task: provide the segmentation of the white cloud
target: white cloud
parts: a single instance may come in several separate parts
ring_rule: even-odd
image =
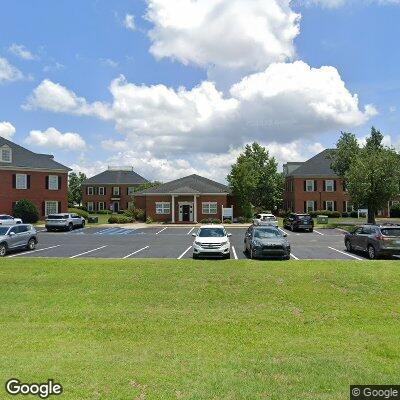
[[[51,80],[45,79],[34,90],[32,94],[28,99],[27,103],[21,107],[26,110],[43,109],[55,112],[61,112],[79,115],[93,115],[102,119],[106,119],[110,118],[108,105],[100,102],[89,103],[83,98],[78,96],[72,91],[59,84],[52,82]]]
[[[9,47],[9,51],[18,57],[19,57],[25,60],[32,60],[37,59],[37,56],[35,55],[31,52],[23,45],[19,45],[15,43],[14,43]]]
[[[1,84],[8,81],[9,82],[16,81],[24,79],[24,76],[22,72],[7,61],[7,59],[0,57],[0,84]]]
[[[134,15],[130,14],[126,14],[124,19],[123,23],[125,27],[126,28],[130,30],[135,30],[136,28],[135,24]]]
[[[32,130],[24,141],[28,144],[40,147],[53,148],[58,148],[66,150],[77,151],[81,151],[86,148],[86,144],[83,138],[79,134],[71,132],[62,133],[53,127],[49,127],[46,131]]]
[[[112,67],[110,68],[115,68],[119,65],[118,62],[115,61],[111,59],[107,58],[104,58],[100,59],[101,64],[105,66]]]
[[[205,67],[215,66],[227,69],[241,69],[245,71],[255,71],[263,69],[273,62],[281,62],[294,57],[295,53],[293,41],[299,33],[299,15],[291,10],[289,0],[251,0],[205,0],[201,1],[181,0],[174,1],[166,0],[148,0],[147,19],[154,24],[154,28],[149,32],[149,36],[152,41],[150,52],[159,59],[167,57],[178,60],[184,64],[193,64]]]
[[[346,5],[353,5],[357,4],[364,5],[374,4],[383,5],[400,5],[400,0],[298,0],[299,4],[310,5],[315,5],[320,6],[326,8],[335,8],[340,7]]]
[[[0,123],[0,136],[9,140],[11,140],[13,136],[16,131],[15,127],[9,122],[5,121],[1,122]]]
[[[190,90],[184,88],[174,89],[161,85],[148,86],[129,83],[122,77],[114,80],[109,87],[114,100],[110,106],[100,102],[90,103],[64,87],[49,81],[42,82],[35,90],[28,102],[28,108],[42,108],[51,111],[82,115],[92,115],[100,118],[113,120],[118,131],[124,134],[127,141],[142,151],[149,151],[158,156],[165,156],[172,153],[183,154],[207,152],[217,154],[252,140],[287,143],[300,138],[313,138],[322,133],[336,131],[360,125],[368,121],[377,112],[372,105],[366,105],[363,111],[359,108],[358,97],[347,90],[337,70],[332,67],[311,68],[302,61],[291,63],[279,63],[270,65],[265,71],[247,76],[243,80],[232,86],[228,96],[217,90],[214,83],[206,81]]]

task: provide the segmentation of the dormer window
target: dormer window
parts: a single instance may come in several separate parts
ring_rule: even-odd
[[[0,148],[0,162],[12,163],[12,151],[10,147],[6,145]]]

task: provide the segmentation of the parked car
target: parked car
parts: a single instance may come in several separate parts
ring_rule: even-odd
[[[291,249],[290,244],[287,238],[287,234],[272,226],[261,225],[261,226],[252,225],[246,230],[244,241],[244,251],[251,259],[258,258],[282,258],[287,260],[290,259],[290,255]]]
[[[0,225],[3,226],[10,226],[23,223],[21,222],[23,221],[19,218],[15,218],[9,215],[4,214],[0,214]]]
[[[193,244],[193,258],[196,259],[200,257],[216,257],[228,259],[230,258],[230,242],[229,238],[232,234],[227,233],[223,225],[202,225],[197,232],[192,234],[195,238]]]
[[[60,230],[67,230],[71,231],[75,228],[83,228],[85,225],[85,219],[76,214],[62,213],[60,214],[52,214],[47,217],[45,226],[47,231]]]
[[[284,219],[283,224],[284,228],[286,228],[292,231],[303,229],[308,231],[313,232],[314,226],[314,222],[311,216],[308,214],[291,213]]]
[[[346,234],[344,239],[346,248],[348,252],[358,251],[367,252],[369,259],[375,259],[381,256],[389,256],[400,255],[400,225],[365,225],[356,228],[353,232]]]
[[[28,250],[34,250],[38,242],[36,229],[32,225],[26,224],[20,224],[9,227],[7,226],[0,226],[0,257],[4,257],[8,251],[13,250],[24,248]]]
[[[261,214],[256,214],[253,220],[253,224],[256,225],[270,225],[278,227],[278,220],[273,214],[267,213],[259,213]]]

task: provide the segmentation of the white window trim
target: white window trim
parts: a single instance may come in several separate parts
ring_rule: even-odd
[[[352,205],[350,201],[345,201],[345,204],[346,208],[345,212],[350,213],[350,212],[354,212],[354,205]],[[349,209],[349,205],[351,205],[351,209]]]
[[[98,194],[100,195],[104,195],[105,189],[104,187],[99,187],[98,190]]]
[[[1,162],[12,163],[12,150],[9,146],[5,145],[0,148],[0,160]],[[3,157],[3,150],[4,150],[8,151],[10,156],[9,160],[7,160],[4,158]]]
[[[45,201],[45,216],[47,216],[51,214],[57,214],[59,212],[58,207],[58,202],[56,201]],[[55,211],[48,212],[48,208],[52,205],[53,206],[55,205],[54,209]]]
[[[335,190],[335,185],[334,180],[326,180],[325,183],[325,191],[328,192],[334,192]],[[332,189],[328,189],[328,182],[331,183],[332,183],[331,188]]]
[[[15,181],[15,185],[16,189],[21,190],[26,190],[27,188],[27,174],[16,174]],[[19,177],[20,179],[22,178],[24,179],[24,183],[23,185],[19,185]]]
[[[113,187],[113,195],[115,196],[119,196],[120,194],[120,187]]]
[[[103,211],[105,208],[105,203],[103,202],[98,202],[98,209],[99,211]]]
[[[94,188],[92,187],[88,187],[87,190],[87,194],[89,195],[93,195],[94,193]]]
[[[48,178],[48,190],[59,190],[59,180],[57,175],[49,175]],[[54,187],[53,185],[52,187],[52,180],[53,178],[53,183],[55,183]]]
[[[218,212],[218,203],[216,202],[202,202],[202,214],[207,215],[216,215]],[[212,212],[212,208],[213,210],[215,207],[215,212]]]
[[[155,205],[155,210],[156,214],[161,215],[166,215],[171,213],[171,206],[170,202],[156,202]]]
[[[307,201],[306,202],[306,210],[307,214],[309,212],[314,212],[315,210],[315,205],[314,201],[309,200]],[[309,207],[310,203],[312,206],[313,207]]]
[[[132,195],[130,196],[134,195],[135,187],[128,187],[128,195]]]
[[[327,200],[326,202],[325,200],[325,208],[326,210],[324,211],[335,211],[335,202],[331,200]],[[328,208],[328,203],[332,205],[331,209]]]
[[[315,190],[315,181],[313,180],[306,180],[306,192],[314,192]],[[312,190],[309,190],[309,183],[313,184],[312,185]]]
[[[94,211],[94,202],[87,202],[87,211]]]

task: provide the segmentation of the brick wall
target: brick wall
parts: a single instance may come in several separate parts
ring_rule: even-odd
[[[0,170],[0,213],[12,214],[13,203],[23,199],[30,200],[38,209],[42,218],[44,216],[43,207],[43,203],[46,201],[57,201],[61,207],[58,212],[66,212],[68,207],[67,197],[68,189],[68,182],[67,173],[46,172],[32,171]],[[13,174],[27,174],[29,177],[30,189],[17,189],[13,188]],[[52,190],[46,189],[46,177],[50,175],[56,175],[61,178],[60,182],[61,186],[59,190]]]

